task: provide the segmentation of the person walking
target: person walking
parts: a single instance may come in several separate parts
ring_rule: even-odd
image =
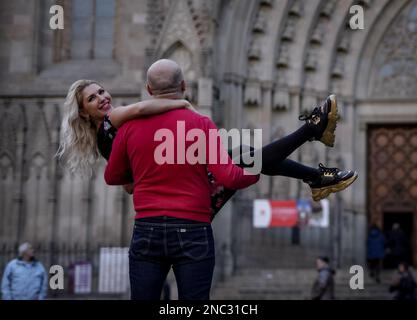
[[[400,262],[397,271],[389,288],[389,291],[395,293],[394,300],[417,300],[417,284],[409,268],[408,264],[404,262]]]
[[[384,258],[385,254],[385,238],[382,232],[378,226],[374,224],[370,228],[367,239],[367,257],[368,265],[371,277],[374,278],[377,283],[380,283],[380,274],[382,266],[382,262]]]
[[[317,277],[313,285],[311,295],[311,300],[335,300],[334,293],[334,278],[335,272],[329,265],[330,261],[328,257],[320,257],[316,259],[316,266],[318,273]]]
[[[387,253],[389,256],[393,267],[396,268],[398,267],[399,263],[407,261],[408,242],[406,236],[399,223],[393,223],[392,229],[389,233],[387,237]]]

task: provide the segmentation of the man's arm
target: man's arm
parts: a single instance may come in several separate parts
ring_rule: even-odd
[[[108,185],[125,185],[131,183],[132,179],[130,167],[130,163],[128,157],[126,147],[127,149],[126,140],[126,126],[122,126],[119,130],[113,143],[112,150],[110,157],[105,170],[104,177],[105,180]]]
[[[47,295],[48,285],[48,275],[45,270],[45,269],[41,263],[41,267],[43,271],[43,276],[41,285],[41,289],[40,290],[38,299],[41,300],[42,300],[46,299]]]
[[[9,263],[6,267],[3,275],[1,287],[2,297],[3,300],[12,300],[11,285],[11,272],[12,272],[11,268],[11,264]]]
[[[234,164],[223,145],[217,128],[213,122],[209,118],[205,117],[206,125],[206,158],[208,169],[214,176],[219,184],[221,184],[230,189],[243,189],[255,183],[259,180],[259,175],[254,175],[247,172],[242,168],[239,167]],[[211,156],[215,163],[210,163],[210,153],[212,153],[215,152],[215,156]],[[215,138],[210,139],[210,130],[212,137],[216,132]],[[213,147],[213,141],[209,140],[216,140],[217,142]]]

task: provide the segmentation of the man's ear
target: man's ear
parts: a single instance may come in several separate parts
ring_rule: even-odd
[[[153,95],[153,94],[152,90],[149,85],[148,83],[146,86],[148,92],[152,97]]]

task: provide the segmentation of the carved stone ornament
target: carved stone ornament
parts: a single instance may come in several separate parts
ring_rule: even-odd
[[[417,97],[417,1],[413,1],[394,21],[387,31],[378,47],[376,59],[372,74],[371,87],[372,96],[380,98],[413,98]]]
[[[259,106],[261,103],[261,85],[259,81],[255,79],[250,79],[246,84],[244,96],[244,101],[245,105],[255,106]]]
[[[273,110],[281,111],[284,110],[288,110],[290,106],[290,96],[288,91],[286,90],[277,88],[274,93],[273,106]]]

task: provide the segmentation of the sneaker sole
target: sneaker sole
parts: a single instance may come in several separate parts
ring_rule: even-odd
[[[334,147],[335,139],[335,132],[337,125],[337,123],[340,118],[338,114],[338,109],[337,105],[336,96],[334,95],[330,95],[329,97],[331,101],[331,110],[329,114],[328,115],[328,123],[326,128],[320,140],[323,143],[327,146],[332,147]]]
[[[312,197],[314,201],[319,201],[325,198],[326,198],[332,193],[340,192],[348,187],[356,180],[358,176],[358,172],[355,172],[354,176],[353,176],[347,180],[339,182],[338,184],[321,188],[316,189],[312,189]]]

